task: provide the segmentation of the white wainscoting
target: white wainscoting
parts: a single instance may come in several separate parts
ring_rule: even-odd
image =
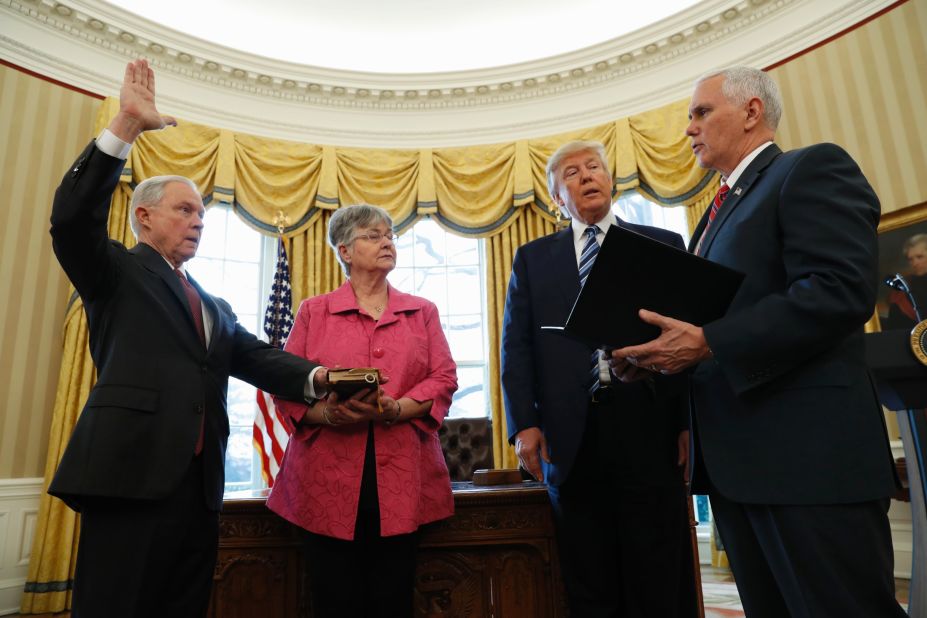
[[[18,614],[24,585],[26,579],[36,525],[40,498],[43,482],[43,478],[23,478],[19,479],[0,479],[0,615]]]

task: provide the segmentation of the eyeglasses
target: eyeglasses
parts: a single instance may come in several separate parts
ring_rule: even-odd
[[[384,238],[390,241],[394,240],[396,237],[394,230],[392,230],[382,233],[378,231],[373,231],[363,234],[358,234],[353,237],[352,241],[358,238],[363,238],[373,243],[378,243]]]

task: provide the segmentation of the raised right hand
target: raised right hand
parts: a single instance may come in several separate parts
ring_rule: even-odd
[[[529,427],[517,433],[515,437],[515,451],[521,465],[538,481],[543,481],[544,477],[540,459],[549,464],[550,460],[546,440],[541,430],[537,427]]]
[[[161,129],[168,125],[177,125],[176,121],[173,117],[160,115],[155,105],[155,80],[153,71],[144,58],[127,64],[123,82],[120,92],[120,110],[109,126],[109,130],[122,140],[130,143],[144,131]]]

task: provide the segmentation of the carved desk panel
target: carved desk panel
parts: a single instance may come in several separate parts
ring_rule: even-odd
[[[558,618],[565,613],[549,499],[543,484],[528,482],[517,485],[475,487],[470,483],[453,483],[456,511],[452,518],[423,527],[415,586],[416,617],[443,618]],[[311,616],[303,565],[302,545],[298,529],[265,508],[266,490],[228,494],[220,520],[220,544],[209,616],[219,618],[286,618]]]

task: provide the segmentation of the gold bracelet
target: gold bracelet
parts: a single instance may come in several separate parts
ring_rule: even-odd
[[[328,414],[328,409],[326,405],[324,408],[323,406],[322,414],[323,420],[325,424],[333,426],[334,424],[331,420]]]
[[[401,405],[399,401],[400,400],[396,400],[397,406],[397,413],[392,419],[384,420],[384,424],[388,426],[392,425],[400,418],[401,414]]]

